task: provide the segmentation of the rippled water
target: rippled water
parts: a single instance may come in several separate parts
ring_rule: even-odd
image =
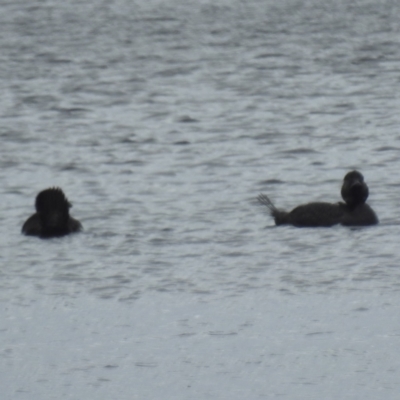
[[[0,289],[1,311],[0,383],[8,398],[120,398],[225,398],[354,399],[398,398],[398,344],[400,325],[391,315],[397,315],[400,283],[399,220],[399,98],[400,54],[399,5],[390,1],[229,1],[58,1],[3,2],[0,15],[1,136],[0,159],[2,210]],[[273,221],[255,199],[260,191],[268,194],[279,207],[289,209],[308,200],[339,201],[343,175],[354,167],[362,171],[370,188],[369,202],[381,220],[380,226],[368,228],[299,229],[273,226]],[[83,234],[47,241],[21,236],[20,226],[33,211],[34,198],[41,189],[56,185],[62,187],[73,204],[72,213],[85,226]]]

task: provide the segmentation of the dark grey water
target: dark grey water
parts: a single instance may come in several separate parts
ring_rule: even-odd
[[[398,21],[400,5],[391,1],[238,1],[49,1],[4,1],[0,6],[0,71],[2,95],[0,101],[1,254],[0,285],[1,312],[0,383],[6,399],[213,398],[220,399],[267,398],[308,399],[398,399],[400,325],[397,320],[400,282],[399,130],[400,32]],[[313,229],[275,228],[265,209],[255,201],[259,192],[268,193],[278,206],[289,209],[309,200],[338,201],[343,174],[354,167],[362,171],[370,188],[370,202],[382,222],[378,227],[359,229]],[[85,232],[67,238],[44,241],[20,235],[20,226],[33,211],[34,198],[39,191],[53,185],[61,186],[74,205],[72,215],[82,221]]]

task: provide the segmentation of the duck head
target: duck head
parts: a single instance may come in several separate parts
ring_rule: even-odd
[[[341,192],[342,197],[348,206],[353,207],[358,206],[356,205],[364,204],[367,199],[369,194],[369,190],[367,185],[364,181],[363,174],[355,170],[350,172],[345,175],[342,187]]]
[[[40,218],[42,224],[43,234],[48,236],[63,235],[67,229],[69,217],[69,209],[71,205],[63,192],[60,188],[50,188],[40,192],[36,198],[35,204],[36,210]]]

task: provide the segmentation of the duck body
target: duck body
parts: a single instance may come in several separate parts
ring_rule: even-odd
[[[374,211],[369,205],[365,203],[366,204],[361,204],[351,208],[344,204],[345,212],[342,218],[340,223],[345,226],[366,226],[375,225],[379,223],[378,218]]]
[[[287,224],[299,227],[329,227],[338,224],[343,215],[343,211],[339,204],[333,204],[322,202],[314,202],[298,206],[289,212],[281,211],[276,209],[272,212],[276,225],[282,225]]]
[[[69,215],[69,209],[71,205],[63,192],[60,188],[51,188],[44,190],[37,195],[35,203],[36,212],[26,220],[22,227],[22,233],[26,235],[36,236],[43,238],[61,237],[82,230],[82,226],[80,222]]]
[[[309,203],[295,207],[292,211],[288,212],[277,209],[267,196],[262,194],[257,198],[260,202],[268,207],[276,225],[292,225],[298,227],[329,227],[340,224],[346,226],[365,226],[374,225],[379,222],[375,213],[369,205],[365,203],[369,193],[368,187],[364,181],[362,174],[357,171],[352,171],[345,175],[341,192],[343,198],[346,203],[340,202],[336,203],[316,202]]]

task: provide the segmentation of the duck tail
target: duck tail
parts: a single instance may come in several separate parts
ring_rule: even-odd
[[[279,225],[287,223],[287,218],[288,214],[287,212],[278,210],[269,198],[269,197],[261,193],[257,198],[260,203],[268,207],[269,210],[271,215],[274,219],[276,225]]]

